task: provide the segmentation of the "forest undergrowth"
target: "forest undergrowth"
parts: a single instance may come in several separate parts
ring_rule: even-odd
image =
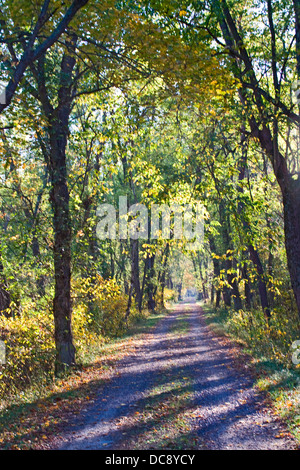
[[[237,343],[249,359],[249,364],[255,375],[256,385],[258,389],[266,393],[278,415],[285,420],[290,430],[297,440],[300,441],[300,366],[296,352],[295,345],[300,336],[300,330],[295,330],[295,324],[299,324],[298,318],[288,318],[283,310],[279,308],[271,313],[269,323],[260,309],[249,312],[243,310],[235,311],[223,307],[218,308],[208,303],[201,304],[204,311],[206,320],[212,330],[218,335],[227,336]]]

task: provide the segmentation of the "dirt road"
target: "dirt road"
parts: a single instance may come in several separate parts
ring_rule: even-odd
[[[253,386],[253,378],[246,368],[236,366],[234,354],[229,342],[220,341],[213,335],[205,324],[199,307],[195,304],[181,304],[157,326],[151,334],[146,335],[144,340],[132,355],[118,362],[113,378],[100,390],[98,396],[64,433],[63,439],[55,444],[55,448],[64,449],[192,449],[237,449],[286,450],[295,448],[295,443],[282,424],[265,404],[262,396]]]

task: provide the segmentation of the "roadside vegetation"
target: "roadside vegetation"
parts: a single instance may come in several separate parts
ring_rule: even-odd
[[[76,336],[81,345],[80,354],[77,366],[58,377],[53,376],[54,369],[51,364],[55,357],[54,352],[48,361],[44,361],[38,344],[28,342],[24,345],[19,335],[15,345],[18,352],[24,357],[25,347],[28,348],[26,367],[33,369],[26,382],[19,380],[19,376],[13,371],[9,377],[7,371],[5,375],[7,387],[7,394],[2,396],[0,411],[0,449],[12,449],[19,450],[40,448],[47,445],[48,438],[55,436],[70,419],[83,410],[88,402],[92,400],[98,388],[108,380],[119,360],[133,352],[136,346],[169,311],[165,309],[161,309],[154,314],[145,311],[120,332],[115,331],[114,336],[100,336],[90,331],[88,335]],[[18,371],[24,378],[24,362],[20,362]],[[36,323],[27,323],[27,332]],[[35,372],[37,356],[40,360]]]
[[[260,311],[245,312],[241,310],[237,312],[223,308],[217,308],[209,304],[201,304],[205,314],[206,321],[214,333],[220,336],[228,337],[240,346],[242,353],[246,355],[246,360],[254,372],[258,389],[266,393],[278,415],[286,421],[289,429],[300,443],[300,377],[299,346],[293,348],[292,344],[300,338],[294,328],[295,317],[288,322],[286,315],[281,310],[272,312],[268,323]]]

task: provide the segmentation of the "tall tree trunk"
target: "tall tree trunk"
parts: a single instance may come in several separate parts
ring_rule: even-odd
[[[239,291],[238,284],[236,279],[236,275],[232,272],[234,267],[233,265],[233,261],[231,258],[231,253],[224,260],[225,271],[226,269],[228,283],[230,287],[230,295],[227,288],[224,292],[224,301],[227,306],[230,306],[229,295],[233,298],[234,306],[235,310],[239,310],[242,309],[242,302]],[[232,250],[232,240],[229,231],[229,225],[230,225],[228,217],[226,213],[226,209],[223,200],[219,204],[219,212],[221,227],[221,234],[224,245],[226,251],[228,250]]]
[[[162,254],[161,261],[157,264],[161,264],[161,268],[157,276],[157,283],[154,288],[154,296],[156,296],[158,289],[159,285],[161,288],[161,292],[160,303],[163,307],[164,303],[164,290],[166,286],[166,269],[168,261],[170,248],[169,243],[167,243],[165,248]]]
[[[134,297],[137,306],[141,305],[140,304],[141,289],[140,286],[139,263],[139,240],[137,239],[130,239],[130,248],[131,270],[131,279],[132,293]]]
[[[44,57],[38,62],[38,80],[39,92],[44,111],[49,123],[49,150],[46,162],[49,170],[51,186],[50,198],[53,214],[54,247],[53,251],[54,263],[55,293],[53,303],[53,311],[55,328],[56,362],[55,370],[57,374],[75,364],[75,348],[73,343],[72,324],[71,281],[71,242],[72,238],[69,205],[69,194],[67,178],[66,150],[69,131],[69,119],[72,101],[72,75],[76,62],[75,55],[66,50],[61,61],[60,79],[56,109],[51,104],[47,92],[44,65]],[[75,52],[77,40],[75,34],[67,46]]]
[[[267,319],[271,318],[270,317],[270,311],[268,298],[265,277],[264,269],[259,256],[257,250],[255,250],[252,244],[248,245],[249,254],[250,258],[256,269],[258,278],[258,288],[262,309]]]
[[[154,253],[153,255],[148,257],[146,261],[148,266],[147,267],[146,287],[147,295],[147,305],[149,310],[153,312],[155,311],[155,309],[156,303],[155,305],[154,288],[153,282],[154,276],[154,262],[155,258]]]
[[[141,290],[140,299],[139,310],[141,311],[142,307],[142,303],[144,295],[144,291],[146,294],[147,302],[147,306],[149,310],[154,312],[156,306],[155,297],[157,289],[153,282],[154,276],[154,265],[155,255],[150,256],[148,252],[144,264],[144,270],[142,286]]]
[[[238,212],[244,231],[244,235],[246,239],[246,243],[248,248],[249,256],[256,270],[258,281],[258,288],[261,306],[267,321],[270,317],[270,311],[265,274],[264,269],[258,251],[255,249],[251,240],[251,228],[248,222],[243,215],[244,205],[242,197],[238,203]],[[239,182],[238,191],[242,195],[244,191],[244,187],[243,183],[245,178],[247,166],[247,145],[245,129],[243,125],[241,140],[242,156],[238,164],[239,173],[238,178]],[[246,292],[247,298],[249,294]]]
[[[212,282],[211,287],[211,291],[210,302],[212,305],[214,301],[215,291],[214,285]]]
[[[227,5],[226,0],[215,0],[213,3],[226,44],[233,58],[233,71],[235,76],[240,82],[242,86],[240,93],[240,98],[243,105],[247,102],[250,88],[253,92],[253,98],[251,103],[255,102],[255,109],[259,116],[255,118],[255,112],[251,113],[248,120],[251,130],[252,136],[258,139],[262,148],[270,160],[278,183],[281,190],[284,216],[285,243],[289,273],[299,315],[300,317],[300,180],[294,180],[289,170],[286,159],[279,150],[278,143],[278,122],[274,123],[277,118],[274,111],[273,124],[273,136],[270,129],[266,111],[265,98],[274,104],[274,110],[278,109],[279,105],[278,86],[276,91],[277,95],[274,100],[269,99],[268,94],[263,92],[259,85],[252,62]],[[299,78],[300,68],[300,9],[299,0],[294,0],[296,39],[297,73]],[[289,110],[284,104],[280,104],[280,108],[290,121],[299,126],[299,116]],[[276,58],[274,54],[274,40],[272,40],[272,65],[274,80],[274,86],[276,90],[276,80],[274,72],[276,68]],[[247,73],[248,83],[243,79]],[[269,17],[272,12],[269,6]],[[237,60],[237,50],[240,56]],[[270,24],[270,31],[272,34],[272,28]]]
[[[69,194],[67,182],[66,161],[65,150],[66,152],[68,115],[58,113],[54,118],[50,139],[51,149],[51,201],[53,212],[54,246],[53,254],[54,258],[55,293],[53,305],[53,310],[55,325],[56,361],[56,372],[58,373],[66,367],[75,364],[75,348],[73,344],[73,339],[71,323],[72,316],[71,293],[71,227],[69,207]]]
[[[195,259],[194,264],[194,268],[196,273],[198,271],[200,280],[202,285],[203,298],[205,302],[206,302],[209,297],[207,292],[207,288],[205,279],[202,273],[202,264],[203,264],[200,256],[198,252],[197,255],[197,264]],[[198,266],[198,270],[197,269]]]
[[[214,279],[215,279],[219,279],[220,275],[220,260],[217,258],[213,257],[213,273]],[[208,237],[211,253],[217,255],[217,253],[215,241],[213,236],[208,232]],[[220,304],[221,290],[220,289],[215,289],[216,291],[216,300],[215,304],[218,308]],[[214,286],[214,280],[212,285]]]
[[[300,181],[290,178],[281,182],[282,193],[283,197],[284,217],[285,245],[286,249],[288,266],[293,290],[299,314],[300,316]]]
[[[297,72],[298,80],[300,80],[300,0],[293,0],[294,11],[295,15],[295,26],[296,48]]]
[[[170,251],[170,247],[169,243],[167,243],[164,255],[164,258],[162,267],[162,271],[160,279],[161,287],[161,297],[160,302],[162,307],[164,307],[164,293],[166,285],[166,269],[168,261]]]
[[[245,263],[242,267],[242,277],[244,281],[245,285],[244,289],[245,301],[246,306],[249,311],[251,308],[251,293],[250,282],[247,270],[247,267]]]
[[[41,259],[39,243],[38,238],[35,234],[32,239],[32,252],[34,257],[35,257],[37,265],[40,263]],[[44,275],[43,274],[39,274],[36,282],[37,286],[37,290],[39,295],[41,297],[45,295],[45,282],[46,280]]]

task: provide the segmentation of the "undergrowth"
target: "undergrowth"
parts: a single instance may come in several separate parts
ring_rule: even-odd
[[[0,339],[5,346],[5,363],[0,365],[0,407],[3,408],[17,397],[22,397],[32,393],[36,395],[42,394],[44,388],[55,381],[55,357],[54,324],[50,300],[45,299],[38,303],[31,299],[24,300],[20,314],[15,316],[0,316]],[[107,345],[116,343],[148,320],[155,321],[160,318],[157,313],[154,320],[147,310],[140,312],[132,307],[129,317],[126,316],[128,299],[120,290],[114,280],[104,280],[99,276],[95,279],[75,279],[73,286],[73,312],[72,325],[77,364],[79,368],[87,364],[92,364]]]
[[[30,376],[25,384],[16,381],[16,376],[12,374],[11,380],[14,385],[8,394],[3,394],[0,403],[0,449],[31,449],[40,448],[42,442],[46,445],[49,437],[58,433],[61,425],[65,425],[69,415],[73,416],[81,411],[92,398],[103,381],[106,374],[110,374],[114,367],[116,362],[125,355],[133,352],[136,344],[144,333],[149,333],[168,312],[165,308],[154,313],[144,312],[132,320],[121,334],[108,337],[96,337],[88,337],[84,343],[82,336],[77,336],[75,327],[74,335],[77,341],[81,338],[81,346],[78,367],[61,377],[56,377],[41,367],[37,369],[36,373]],[[33,345],[28,350],[28,364],[30,364],[35,355]],[[15,326],[20,334],[20,324],[26,323],[20,319],[15,319]],[[27,329],[32,326],[27,321]],[[21,356],[21,345],[18,350]],[[41,376],[40,382],[36,379]],[[49,330],[49,338],[52,337]]]
[[[300,337],[299,319],[297,315],[291,312],[287,313],[279,308],[272,311],[268,322],[260,309],[249,312],[242,310],[236,311],[229,309],[221,308],[217,309],[211,305],[205,303],[202,307],[205,313],[206,320],[210,326],[216,333],[230,337],[241,345],[244,352],[248,354],[251,358],[257,374],[257,387],[261,390],[267,392],[278,415],[285,419],[291,432],[300,444],[300,364],[293,359],[295,341],[299,341]],[[294,357],[298,358],[298,353]]]

